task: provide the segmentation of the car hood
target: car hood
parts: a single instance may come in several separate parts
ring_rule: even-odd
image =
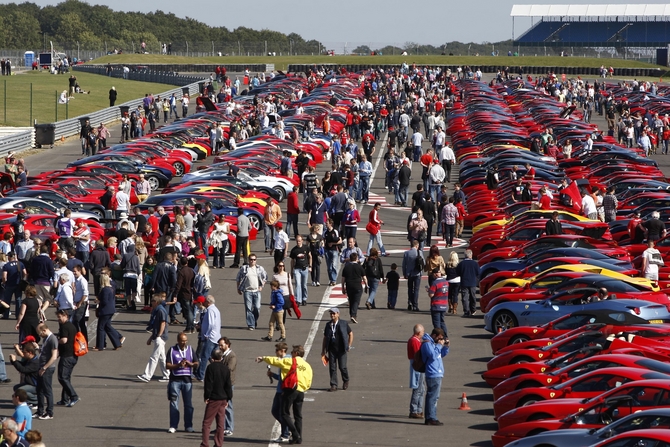
[[[507,445],[506,447],[519,447],[534,446],[549,442],[556,447],[571,447],[575,445],[589,445],[596,442],[596,439],[585,443],[585,439],[591,439],[593,436],[589,434],[590,429],[562,429],[558,430],[545,432],[532,436],[532,439],[528,438],[517,440]]]

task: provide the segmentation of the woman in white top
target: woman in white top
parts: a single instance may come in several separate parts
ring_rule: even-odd
[[[220,215],[218,220],[214,225],[214,229],[210,237],[209,245],[214,247],[214,253],[213,268],[225,268],[225,257],[228,247],[230,229],[230,225],[225,220],[225,215]]]
[[[660,251],[654,247],[654,241],[649,240],[648,243],[648,247],[642,254],[642,267],[641,269],[644,275],[644,278],[654,281],[658,281],[659,266],[663,266],[664,264]]]
[[[276,264],[273,270],[274,271],[273,280],[276,280],[279,284],[279,286],[284,298],[284,309],[292,308],[292,304],[290,298],[291,295],[293,295],[293,288],[292,283],[286,270],[284,261],[282,260]],[[283,322],[285,326],[287,312],[285,310],[283,317]]]

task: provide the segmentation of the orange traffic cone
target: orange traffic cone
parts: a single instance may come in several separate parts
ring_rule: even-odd
[[[459,410],[471,410],[471,409],[468,404],[466,393],[464,392],[462,395],[461,402],[461,406],[460,404]]]

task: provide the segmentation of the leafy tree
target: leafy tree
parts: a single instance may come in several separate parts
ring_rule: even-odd
[[[372,51],[369,46],[365,45],[361,45],[351,50],[351,54],[364,55],[370,55]]]

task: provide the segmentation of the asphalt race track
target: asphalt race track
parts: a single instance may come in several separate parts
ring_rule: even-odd
[[[316,446],[355,445],[384,446],[433,445],[439,442],[462,446],[491,446],[490,437],[498,425],[493,421],[492,392],[479,376],[491,356],[490,335],[484,331],[483,315],[467,318],[447,315],[451,352],[445,359],[445,376],[438,405],[438,418],[446,424],[440,427],[424,426],[423,421],[409,419],[408,361],[406,355],[406,343],[415,324],[422,323],[428,331],[432,328],[424,277],[418,313],[406,311],[407,284],[402,281],[396,310],[386,310],[386,286],[381,284],[376,298],[378,309],[359,311],[359,324],[352,326],[355,337],[348,363],[351,380],[348,390],[329,393],[328,369],[321,365],[320,350],[323,329],[328,317],[324,310],[345,303],[340,287],[309,287],[308,306],[302,307],[303,319],[287,318],[287,343],[305,345],[314,373],[313,387],[307,393],[304,406],[303,443]],[[195,446],[200,444],[200,427],[204,410],[201,384],[194,381],[195,433],[185,433],[181,423],[177,434],[169,434],[167,385],[156,380],[146,384],[137,380],[136,375],[142,373],[150,354],[145,329],[149,314],[118,312],[113,324],[127,339],[122,350],[116,351],[92,352],[80,359],[74,371],[72,382],[82,401],[72,408],[55,407],[54,420],[33,422],[33,428],[41,431],[48,447],[69,447],[73,445],[118,446]],[[274,354],[273,343],[262,341],[269,316],[269,287],[263,290],[263,304],[258,331],[247,330],[242,299],[235,291],[235,269],[212,269],[212,291],[222,315],[222,334],[230,338],[238,359],[234,401],[235,430],[224,442],[236,445],[268,445],[276,434],[270,408],[276,385],[268,382],[265,365],[253,362],[256,356]],[[405,229],[408,210],[392,206],[393,198],[384,188],[383,153],[376,152],[372,165],[376,168],[369,205],[359,205],[362,221],[357,234],[364,252],[367,245],[367,234],[364,229],[368,214],[375,201],[382,202],[383,240],[390,257],[382,258],[386,272],[394,262],[400,265],[407,244]],[[79,140],[75,140],[25,158],[27,167],[33,173],[60,167],[80,156]],[[19,380],[18,374],[9,363],[6,370],[13,383],[0,386],[0,416],[12,415],[11,386]],[[19,337],[11,321],[0,321],[0,332],[6,360]],[[252,244],[252,251],[258,254],[260,263],[269,273],[273,264],[271,257],[264,252],[261,234]],[[670,157],[655,155],[664,172],[670,172]],[[184,326],[169,326],[170,345],[176,344],[176,335]],[[471,411],[459,411],[462,393],[466,393]],[[59,400],[61,388],[54,377],[54,400]],[[112,142],[118,138],[121,126],[112,126]],[[319,178],[331,166],[325,161],[318,169]],[[469,233],[456,250],[462,257]],[[328,284],[324,261],[320,283]],[[51,308],[48,312],[49,324],[57,328]],[[414,179],[420,179],[420,165],[414,166]],[[595,122],[605,128],[604,117],[595,116]],[[301,232],[306,233],[305,219],[301,218]],[[446,260],[450,251],[443,248],[440,252]],[[195,349],[196,339],[192,334],[188,340]],[[342,318],[348,318],[348,311],[342,306]]]

